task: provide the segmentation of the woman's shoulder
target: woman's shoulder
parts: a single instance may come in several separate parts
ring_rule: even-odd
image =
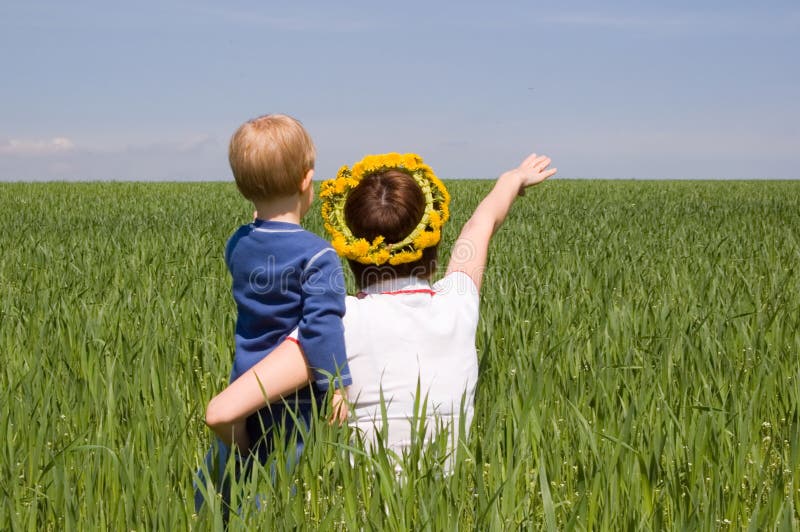
[[[348,329],[352,329],[360,325],[361,309],[364,301],[355,296],[349,295],[345,297],[345,314],[343,318],[343,322],[346,330]]]
[[[447,296],[457,298],[478,299],[479,295],[477,287],[471,277],[465,273],[460,271],[455,271],[448,274],[433,285],[433,289],[437,296]]]
[[[465,318],[477,325],[480,303],[478,290],[472,279],[465,272],[455,271],[448,274],[433,285],[435,296],[435,301],[449,313]]]

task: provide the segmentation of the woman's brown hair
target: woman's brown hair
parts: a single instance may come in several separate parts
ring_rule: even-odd
[[[353,235],[371,241],[378,236],[383,236],[386,243],[395,243],[401,241],[413,231],[422,218],[426,205],[424,196],[419,186],[411,176],[399,170],[388,170],[383,172],[366,176],[349,195],[344,206],[345,220]],[[412,275],[424,279],[430,278],[435,273],[438,251],[438,245],[423,249],[421,258],[414,262],[396,265],[365,265],[353,260],[348,261],[358,286],[362,288],[379,281]]]

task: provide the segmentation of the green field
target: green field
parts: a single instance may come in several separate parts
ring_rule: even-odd
[[[232,490],[239,510],[231,518],[232,528],[451,529],[799,529],[800,518],[800,182],[658,182],[554,180],[521,197],[494,243],[484,287],[477,341],[480,363],[475,422],[452,475],[443,476],[439,449],[407,456],[408,478],[399,482],[385,457],[368,458],[349,450],[346,430],[319,425],[295,474],[262,470]],[[0,184],[0,389],[5,393],[0,410],[0,530],[177,530],[221,527],[220,497],[196,516],[192,502],[192,476],[212,438],[201,420],[207,400],[224,386],[230,369],[235,314],[222,253],[228,235],[253,212],[230,184]],[[450,181],[453,215],[440,254],[446,257],[458,230],[491,183]],[[321,235],[318,204],[306,226]]]

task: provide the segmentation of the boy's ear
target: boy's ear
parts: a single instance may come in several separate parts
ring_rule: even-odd
[[[306,174],[300,184],[300,191],[305,192],[308,188],[308,187],[312,186],[312,182],[314,174],[314,169],[310,169]]]

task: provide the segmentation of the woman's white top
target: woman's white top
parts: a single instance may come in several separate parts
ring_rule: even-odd
[[[410,444],[417,388],[420,390],[419,409],[427,397],[426,417],[429,437],[439,426],[446,426],[456,438],[462,422],[466,434],[472,421],[474,398],[478,369],[475,337],[479,314],[479,296],[473,281],[464,273],[456,272],[448,275],[431,287],[428,282],[412,277],[400,278],[370,285],[357,297],[347,297],[344,324],[348,362],[353,381],[348,393],[351,405],[352,424],[363,432],[367,444],[374,443],[382,428],[388,432],[384,445],[398,453]],[[386,413],[384,426],[381,402],[382,397]]]

